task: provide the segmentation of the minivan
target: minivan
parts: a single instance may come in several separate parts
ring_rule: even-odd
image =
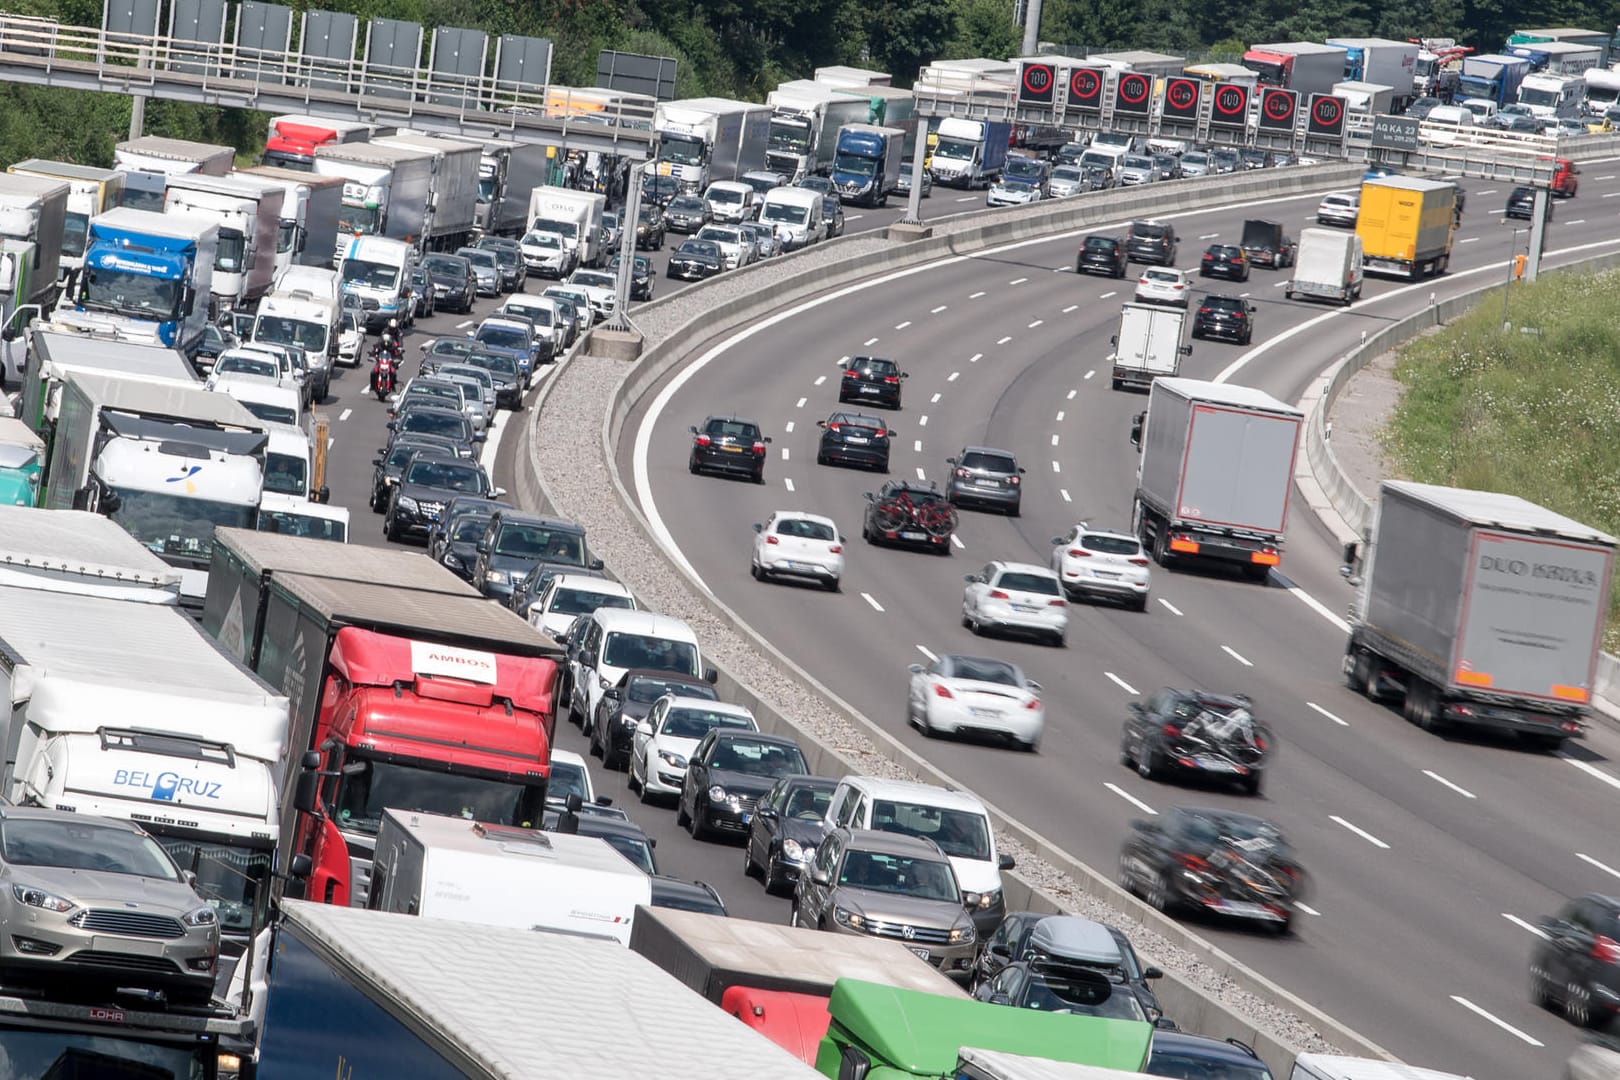
[[[570,636],[578,636],[573,663],[572,693],[567,706],[569,718],[587,732],[605,692],[618,684],[626,672],[634,669],[671,672],[715,683],[718,673],[704,666],[696,635],[682,619],[651,612],[617,608],[599,608],[579,619]]]
[[[963,892],[963,901],[982,940],[993,932],[1005,914],[1001,871],[1014,869],[1014,858],[998,853],[989,813],[982,802],[973,794],[916,782],[891,780],[870,776],[847,776],[838,783],[823,818],[829,830],[840,827],[860,828],[901,833],[931,839],[947,854]]]

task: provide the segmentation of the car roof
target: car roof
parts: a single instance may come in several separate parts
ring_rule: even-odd
[[[570,531],[584,536],[585,530],[584,526],[571,520],[549,517],[509,506],[499,512],[503,523],[514,522],[543,526],[558,531]]]
[[[806,787],[826,790],[830,792],[835,789],[838,783],[838,778],[809,774],[786,774],[777,778],[779,782],[792,787]]]
[[[836,530],[836,523],[830,518],[805,511],[791,510],[777,510],[772,512],[772,517],[778,520],[794,520],[811,522],[825,525]]]
[[[737,729],[716,729],[716,739],[746,739],[752,742],[768,744],[786,748],[800,749],[798,742],[791,737],[760,731],[748,731]]]
[[[684,621],[675,617],[654,612],[626,609],[600,608],[589,615],[607,632],[634,633],[686,641],[696,644],[696,635]]]
[[[1116,940],[1107,926],[1093,920],[1075,916],[1059,916],[1044,919],[1037,923],[1029,938],[1029,947],[1037,949],[1055,959],[1094,964],[1119,965],[1123,963],[1123,955]]]
[[[661,681],[670,681],[683,683],[694,686],[699,686],[712,691],[712,687],[701,679],[681,673],[658,669],[637,668],[627,670],[620,680],[626,684],[640,678],[649,678]]]
[[[1032,574],[1056,580],[1059,576],[1048,567],[1037,564],[1009,561],[996,560],[991,563],[1002,573],[1017,573]]]
[[[671,699],[671,708],[680,707],[701,708],[709,711],[720,712],[733,716],[754,719],[754,714],[745,706],[734,703],[703,698],[689,697],[676,693],[667,693],[662,696]]]
[[[948,789],[935,785],[913,781],[894,780],[870,775],[851,775],[843,778],[841,782],[857,789],[873,799],[901,799],[946,808],[989,814],[979,797],[969,792]]]
[[[690,882],[683,879],[665,875],[656,875],[651,878],[653,901],[652,906],[661,906],[658,902],[660,896],[666,899],[682,895],[694,898],[700,897],[724,910],[724,904],[710,886],[701,882]]]
[[[0,822],[10,819],[27,820],[49,820],[83,822],[87,821],[98,827],[113,828],[132,833],[142,833],[146,831],[133,822],[101,816],[83,815],[72,812],[43,807],[31,807],[7,805],[0,809]]]
[[[907,834],[877,830],[841,827],[838,831],[845,833],[847,837],[846,850],[856,849],[867,852],[918,857],[948,862],[948,858],[932,840]]]
[[[493,324],[497,326],[508,326],[532,331],[533,327],[531,322],[510,316],[503,316],[496,314],[491,314],[483,319],[477,329],[482,329]]]
[[[705,418],[705,424],[717,421],[752,425],[758,427],[758,423],[750,418],[737,415],[738,414],[711,414]]]
[[[559,748],[552,748],[551,757],[553,762],[561,761],[567,764],[578,766],[583,770],[587,767],[584,758],[577,753]]]
[[[1016,454],[1012,451],[993,447],[972,445],[962,447],[961,455],[976,453],[1004,456],[1016,460]]]
[[[551,580],[560,588],[587,588],[602,594],[614,594],[630,597],[634,596],[630,589],[617,581],[598,575],[582,574],[563,574],[552,576]]]
[[[1149,1057],[1161,1048],[1169,1052],[1191,1053],[1197,1056],[1235,1063],[1240,1062],[1251,1066],[1261,1060],[1251,1052],[1216,1037],[1163,1029],[1154,1029]]]
[[[636,839],[648,843],[649,847],[653,846],[649,837],[645,830],[634,822],[627,819],[588,813],[578,814],[578,834],[600,837],[611,834]]]

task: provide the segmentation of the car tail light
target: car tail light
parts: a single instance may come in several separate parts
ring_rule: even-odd
[[[846,369],[844,377],[853,379],[859,377],[859,373],[853,369]]]
[[[1203,255],[1203,261],[1209,262],[1213,261],[1214,257],[1211,253],[1207,253]]]
[[[1003,590],[993,589],[988,594],[990,598],[1006,600],[1010,598],[1009,594]]]
[[[1041,703],[1039,698],[1033,698],[1028,702],[1026,703],[1025,708],[1031,710],[1037,709],[1041,707]]]
[[[1206,315],[1211,313],[1211,309],[1207,306],[1201,306],[1198,313],[1202,315]]]
[[[1130,565],[1146,567],[1146,566],[1150,565],[1150,560],[1144,557],[1134,557],[1127,560]]]
[[[1610,964],[1620,964],[1620,943],[1614,939],[1603,935],[1597,935],[1594,940],[1592,957],[1600,962]]]
[[[1257,734],[1254,739],[1254,744],[1256,748],[1263,751],[1267,748],[1266,740]]]
[[[1179,738],[1182,733],[1180,727],[1172,723],[1165,723],[1162,727],[1162,731],[1164,735],[1170,738]]]
[[[765,542],[769,545],[775,545],[779,544],[779,538],[773,535],[771,536],[767,536]]]
[[[1139,280],[1139,284],[1148,284],[1149,282],[1148,276],[1144,275]]]
[[[951,699],[955,697],[948,688],[940,684],[935,684],[934,689],[935,694],[942,698]]]
[[[763,442],[756,441],[753,445],[752,450],[754,454],[764,454],[766,448]]]
[[[1208,871],[1208,862],[1200,856],[1182,853],[1176,853],[1175,858],[1178,863],[1187,869],[1202,873]]]
[[[1011,485],[1016,486],[1020,484],[1020,478],[1015,475],[1007,478],[1007,482]]]
[[[1048,606],[1057,607],[1066,607],[1066,601],[1061,598],[1050,600]]]
[[[829,547],[829,552],[833,554],[841,554],[843,549],[841,545],[837,544],[834,544]]]
[[[955,475],[959,478],[967,478],[969,475],[968,471],[964,468],[959,468],[955,470]]]
[[[1079,548],[1070,548],[1067,553],[1070,557],[1091,557],[1092,553],[1087,550]]]
[[[898,384],[900,380],[898,376],[888,376],[883,378],[886,384]]]
[[[711,445],[712,441],[708,435],[699,435],[696,439],[696,445],[700,447],[707,447]]]
[[[875,438],[887,438],[889,434],[886,429],[880,429],[872,436]]]
[[[829,430],[836,433],[840,433],[842,430],[842,424],[838,422],[829,423]]]

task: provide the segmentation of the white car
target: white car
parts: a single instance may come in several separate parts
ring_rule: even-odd
[[[713,242],[721,249],[725,270],[734,270],[753,261],[756,256],[755,246],[739,228],[712,224],[704,226],[696,235],[695,239]]]
[[[834,522],[826,517],[794,511],[775,511],[762,523],[754,524],[755,536],[750,571],[756,580],[763,581],[779,576],[803,579],[818,582],[831,591],[838,591],[844,570],[843,538]]]
[[[658,796],[678,796],[682,790],[690,756],[707,732],[718,727],[757,731],[758,725],[750,711],[741,706],[698,698],[688,698],[666,695],[654,704],[647,717],[638,724],[633,737],[629,769],[628,786],[639,793],[643,804]]]
[[[1151,562],[1144,551],[1138,538],[1124,533],[1090,530],[1084,522],[1052,540],[1053,546],[1051,564],[1068,596],[1072,598],[1087,596],[1117,599],[1138,611],[1146,611],[1151,587]]]
[[[261,379],[271,385],[281,386],[284,382],[282,369],[277,359],[258,352],[231,348],[218,357],[205,383],[205,389],[214,390],[221,378]]]
[[[520,239],[520,252],[528,274],[561,279],[573,271],[578,257],[557,234],[539,231],[530,231]]]
[[[562,574],[550,579],[535,602],[528,608],[528,618],[531,624],[557,641],[564,641],[579,617],[601,608],[638,609],[630,589],[617,582],[597,576]]]
[[[594,786],[588,764],[581,755],[570,751],[554,748],[551,752],[550,766],[551,770],[547,787],[547,802],[563,802],[570,793],[578,794],[583,803],[593,803],[595,799]]]
[[[360,364],[365,337],[362,326],[354,312],[346,310],[340,315],[338,353],[338,361],[354,368]]]
[[[913,663],[908,698],[908,723],[919,727],[926,736],[979,732],[1007,736],[1024,750],[1037,751],[1044,729],[1044,706],[1040,698],[1040,685],[1028,679],[1017,665],[996,659],[948,654],[925,666]]]
[[[498,311],[496,315],[509,315],[528,318],[536,330],[551,338],[554,354],[560,354],[566,350],[566,327],[555,298],[518,294],[509,298]]]
[[[1042,197],[1042,190],[1039,186],[1013,182],[1005,178],[1001,178],[991,185],[987,191],[986,207],[1000,207],[1022,205],[1040,201]]]
[[[1358,191],[1330,192],[1320,201],[1316,211],[1316,222],[1321,225],[1330,225],[1354,228],[1359,214],[1360,195]]]
[[[963,624],[976,634],[991,630],[1026,632],[1047,639],[1059,646],[1065,645],[1068,619],[1067,603],[1058,575],[1048,568],[1031,564],[997,561],[988,563],[977,573],[966,575],[962,611]]]
[[[1179,269],[1165,268],[1148,268],[1138,280],[1134,296],[1135,302],[1164,304],[1185,307],[1189,305],[1189,284],[1185,273]]]
[[[578,269],[569,278],[566,284],[585,294],[593,312],[599,320],[604,320],[615,311],[617,282],[613,274],[598,270]]]

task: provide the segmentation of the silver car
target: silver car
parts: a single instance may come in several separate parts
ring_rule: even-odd
[[[963,905],[962,894],[949,859],[932,840],[898,833],[842,827],[832,831],[821,844],[807,872],[799,874],[791,915],[792,925],[842,933],[885,938],[898,941],[946,975],[964,981],[970,978],[976,950],[976,930]]]
[[[1077,165],[1060,165],[1054,169],[1048,182],[1048,193],[1053,198],[1064,198],[1080,194],[1087,190],[1086,179],[1082,169]]]
[[[480,296],[498,296],[501,291],[501,278],[499,266],[495,252],[485,249],[464,247],[457,250],[454,254],[467,260],[472,265],[477,285],[477,291]]]
[[[1316,211],[1316,220],[1318,224],[1353,228],[1358,223],[1360,191],[1330,192],[1320,201]]]
[[[1162,178],[1160,168],[1154,158],[1144,155],[1127,155],[1122,158],[1118,173],[1120,186],[1133,186],[1156,182]]]
[[[472,423],[475,431],[485,431],[491,424],[495,411],[493,379],[488,372],[480,368],[461,365],[440,367],[435,373],[435,378],[458,385],[462,389],[464,413]]]
[[[1213,170],[1213,163],[1209,153],[1202,151],[1188,151],[1181,156],[1180,161],[1182,176],[1186,178],[1209,176]]]
[[[115,986],[137,985],[166,991],[175,1002],[206,1004],[211,998],[220,943],[219,914],[194,889],[195,876],[181,871],[159,843],[132,823],[45,809],[6,806],[0,812],[0,969],[9,978],[67,979],[77,984],[102,979]],[[171,774],[154,775],[156,788],[190,783]]]
[[[758,258],[765,259],[782,253],[782,241],[774,228],[756,223],[743,223],[741,227],[746,234],[753,238]]]

